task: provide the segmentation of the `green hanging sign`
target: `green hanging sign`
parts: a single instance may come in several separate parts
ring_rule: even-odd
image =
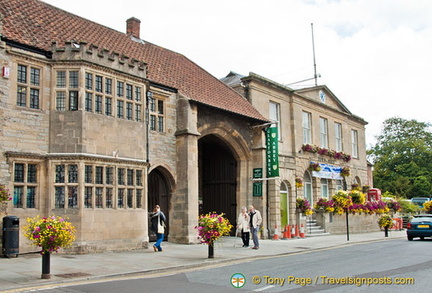
[[[262,181],[257,181],[259,182],[253,182],[253,196],[262,196],[262,189],[263,184]],[[262,178],[263,170],[262,168],[254,168],[253,171],[253,177],[254,179],[258,179]]]
[[[266,129],[266,156],[267,172],[267,176],[268,178],[273,177],[279,177],[279,167],[278,144],[278,128],[276,127],[271,127]]]

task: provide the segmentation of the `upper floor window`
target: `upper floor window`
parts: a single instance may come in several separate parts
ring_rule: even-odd
[[[343,143],[342,136],[342,124],[338,123],[335,123],[335,151],[339,152],[342,151],[343,151],[343,146],[342,141]]]
[[[109,116],[142,122],[142,86],[136,83],[118,80],[115,78],[89,71],[86,71],[82,77],[81,86],[85,91],[81,98],[78,91],[80,82],[79,71],[75,70],[62,70],[60,69],[56,71],[56,109],[59,111],[75,111],[82,107],[85,111]],[[22,72],[21,76],[26,75]]]
[[[34,109],[40,109],[40,95],[41,87],[40,81],[41,75],[41,69],[30,66],[18,64],[17,73],[17,106],[28,107]]]
[[[302,119],[303,137],[303,143],[306,144],[311,144],[312,142],[312,131],[311,113],[306,112],[302,112]]]
[[[165,131],[164,126],[165,128],[165,104],[164,99],[159,98],[152,96],[150,98],[149,96],[149,101],[150,123],[150,130],[159,132],[163,132]]]
[[[269,116],[270,120],[275,122],[276,123],[272,124],[272,127],[278,127],[278,135],[279,139],[281,139],[280,130],[281,127],[280,122],[280,106],[278,103],[270,102],[269,105]]]
[[[328,120],[324,118],[320,117],[320,146],[324,148],[328,148]]]
[[[352,157],[354,158],[358,158],[358,134],[357,130],[351,130],[351,134],[352,148]]]
[[[56,72],[56,110],[61,111],[67,111],[65,110],[73,111],[78,111],[78,95],[79,79],[79,75],[78,71],[74,70],[60,70]]]

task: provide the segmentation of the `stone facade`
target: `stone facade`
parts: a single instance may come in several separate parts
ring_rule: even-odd
[[[21,24],[35,30],[32,39],[15,33],[14,26],[20,25],[15,13],[8,10],[17,7],[17,0],[7,0],[0,9],[8,23],[8,30],[1,33],[8,38],[7,42],[0,42],[0,65],[11,72],[0,77],[0,179],[13,193],[13,201],[9,203],[6,212],[20,218],[23,227],[27,217],[56,215],[68,217],[77,229],[77,240],[69,251],[83,253],[146,247],[152,238],[148,225],[148,213],[154,204],[163,204],[168,218],[168,241],[180,243],[197,243],[197,219],[201,213],[214,211],[225,213],[233,225],[242,206],[254,205],[263,215],[264,237],[270,237],[276,227],[282,232],[284,225],[301,223],[295,207],[296,198],[306,196],[313,202],[325,193],[330,194],[343,185],[333,180],[323,182],[307,169],[311,161],[349,167],[352,175],[343,182],[349,187],[353,183],[370,186],[367,170],[364,129],[365,121],[349,112],[331,91],[325,86],[294,90],[254,74],[241,78],[231,85],[234,91],[182,55],[141,40],[139,34],[139,19],[128,19],[127,35],[70,14],[59,24],[67,35],[69,26],[84,41],[63,41],[68,37],[51,32],[49,26],[39,25],[39,18],[64,13],[40,1],[31,1],[34,9],[25,8],[29,21]],[[306,111],[311,117],[311,144],[320,144],[320,118],[326,119],[328,126],[328,148],[335,148],[334,122],[341,125],[343,150],[349,153],[351,144],[350,131],[357,132],[357,155],[348,162],[302,151],[304,140],[303,115]],[[254,194],[253,172],[258,168],[266,169],[265,130],[274,119],[279,127],[279,177],[262,181],[262,194]],[[21,234],[20,252],[33,251]],[[303,177],[306,187],[296,188],[295,177]],[[320,101],[322,92],[327,96],[326,102]],[[90,27],[99,33],[88,35]]]
[[[45,58],[39,54],[7,46],[2,42],[1,55],[2,65],[10,68],[10,77],[1,77],[2,97],[0,110],[2,114],[1,165],[1,182],[7,182],[8,189],[15,190],[14,201],[9,204],[8,213],[20,217],[22,227],[27,217],[53,214],[68,217],[77,228],[77,241],[72,251],[81,252],[98,251],[122,247],[135,248],[148,244],[147,226],[146,175],[148,171],[147,138],[144,111],[145,94],[149,87],[145,80],[145,66],[135,61],[129,62],[125,58],[97,51],[83,43],[75,45],[67,43],[65,48],[54,47],[52,59]],[[109,115],[107,99],[115,99],[115,93],[100,92],[95,87],[98,78],[112,81],[113,91],[116,81],[135,86],[134,113],[125,111],[121,119],[116,114],[119,109],[112,103]],[[77,89],[60,85],[59,72],[72,72],[77,72]],[[76,109],[70,110],[72,101],[61,102],[59,92],[78,92]],[[17,105],[17,96],[23,89],[28,92],[37,89],[37,104],[32,104],[28,93],[21,105]],[[18,82],[19,66],[26,69],[26,82]],[[33,249],[21,236],[20,246],[22,253]],[[36,85],[29,81],[35,70],[38,75]],[[91,85],[86,86],[90,79],[87,74],[91,75]],[[129,103],[126,98],[122,102]]]
[[[298,90],[294,90],[253,73],[248,76],[242,76],[232,73],[223,80],[237,91],[243,94],[260,112],[265,117],[276,122],[279,129],[279,178],[267,181],[268,195],[268,219],[267,226],[271,234],[277,226],[280,233],[286,225],[299,225],[304,224],[296,212],[295,204],[297,197],[307,197],[312,206],[321,197],[329,197],[341,188],[351,188],[351,184],[371,185],[371,178],[368,174],[368,164],[366,160],[365,129],[366,122],[361,118],[352,114],[326,86],[320,86]],[[352,130],[357,134],[356,141],[357,154],[348,162],[323,155],[303,151],[302,146],[306,143],[333,150],[337,149],[336,143],[335,124],[340,125],[341,133],[340,144],[344,153],[351,154],[353,142],[351,134]],[[338,167],[350,167],[351,175],[339,181],[330,179],[323,180],[319,177],[314,177],[312,172],[308,170],[310,162],[323,163]],[[306,141],[304,137],[304,112],[310,117],[310,141]],[[320,121],[325,119],[327,145],[322,147]],[[295,177],[300,177],[308,185],[301,188],[296,188]]]

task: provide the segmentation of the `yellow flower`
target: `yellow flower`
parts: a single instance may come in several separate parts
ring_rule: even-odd
[[[27,218],[29,225],[24,227],[24,235],[35,245],[41,247],[43,253],[57,252],[61,248],[70,247],[75,240],[75,236],[74,234],[76,231],[74,226],[63,218],[53,215],[49,217],[39,218],[39,216],[32,218]]]

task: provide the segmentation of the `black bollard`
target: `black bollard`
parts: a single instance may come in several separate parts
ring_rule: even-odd
[[[208,244],[208,258],[214,258],[214,245],[212,244]]]
[[[50,253],[45,251],[42,255],[42,273],[41,278],[44,279],[49,279],[51,278],[50,269]]]

